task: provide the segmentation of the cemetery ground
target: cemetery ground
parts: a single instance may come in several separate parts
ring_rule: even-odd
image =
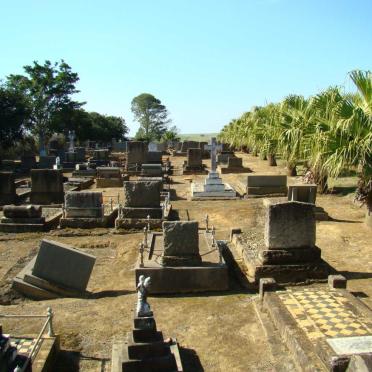
[[[118,234],[112,229],[70,230],[65,229],[42,233],[0,234],[0,312],[7,314],[44,314],[49,305],[55,313],[54,327],[61,340],[61,351],[58,364],[58,371],[109,371],[112,345],[114,340],[123,338],[131,329],[136,296],[133,270],[138,256],[138,245],[142,238],[142,233]],[[185,370],[194,371],[285,371],[296,370],[291,357],[282,345],[278,335],[265,333],[256,312],[257,292],[242,288],[235,277],[231,276],[231,290],[221,293],[150,297],[149,301],[155,315],[158,327],[163,331],[165,337],[175,337],[180,344]],[[346,177],[335,182],[340,193],[317,196],[317,205],[322,206],[333,220],[317,222],[317,245],[322,249],[322,258],[348,279],[348,288],[367,305],[372,307],[372,256],[371,251],[372,233],[363,223],[366,210],[353,203],[353,193],[348,191],[356,184],[356,178]],[[97,259],[88,287],[91,294],[86,298],[63,298],[46,301],[34,301],[25,299],[10,289],[11,281],[21,268],[25,266],[36,253],[43,237],[69,244],[87,253],[95,255]],[[173,175],[173,186],[176,196],[172,201],[173,208],[179,210],[181,219],[187,216],[191,220],[197,220],[203,228],[205,213],[209,215],[210,224],[215,226],[217,239],[228,239],[231,227],[239,227],[247,231],[254,230],[262,213],[262,199],[251,199],[208,201],[189,201],[191,179],[201,182],[206,176],[191,176]],[[280,160],[277,167],[269,167],[266,161],[244,154],[236,154],[243,157],[244,165],[257,174],[287,174]],[[2,322],[4,328],[14,334],[37,333],[42,325],[36,321],[7,320]],[[240,182],[246,174],[228,174],[221,177],[240,192]],[[176,168],[181,168],[184,157],[175,157],[170,159]],[[102,189],[106,195],[114,195],[122,189]],[[295,179],[289,178],[289,185]]]

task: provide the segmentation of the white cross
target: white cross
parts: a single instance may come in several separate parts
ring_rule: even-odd
[[[217,158],[216,160],[217,154],[217,150],[222,151],[222,144],[217,145],[217,142],[215,137],[212,137],[211,140],[211,144],[207,145],[204,146],[204,149],[210,151],[211,153],[211,171],[214,172],[216,171],[217,167]]]

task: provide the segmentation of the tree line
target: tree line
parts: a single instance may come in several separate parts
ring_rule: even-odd
[[[79,102],[73,99],[74,95],[80,92],[76,88],[76,84],[79,80],[78,74],[63,60],[53,63],[47,60],[42,65],[35,61],[30,65],[24,66],[24,74],[12,74],[8,76],[0,84],[0,155],[8,149],[17,145],[22,148],[31,143],[37,144],[42,153],[49,139],[55,133],[61,133],[66,136],[70,130],[74,130],[76,137],[79,142],[90,140],[102,143],[109,143],[112,139],[121,140],[126,139],[129,129],[123,117],[102,114],[95,112],[87,112],[83,107],[86,102]],[[177,137],[177,127],[167,128],[170,122],[167,109],[160,100],[148,93],[143,93],[133,99],[132,104],[132,111],[139,124],[139,129],[136,135],[136,139],[148,141],[164,139],[173,139]]]
[[[279,156],[285,160],[289,175],[296,175],[296,166],[302,164],[306,166],[308,179],[317,184],[320,192],[326,192],[328,185],[328,177],[338,178],[345,171],[356,172],[359,178],[356,199],[367,205],[369,214],[372,214],[372,73],[368,71],[353,70],[349,75],[355,87],[355,93],[345,93],[341,87],[330,87],[313,96],[306,98],[300,95],[289,95],[278,103],[270,103],[264,106],[256,106],[224,127],[219,135],[220,140],[237,148],[243,148],[268,160],[271,165],[276,165],[276,157]]]

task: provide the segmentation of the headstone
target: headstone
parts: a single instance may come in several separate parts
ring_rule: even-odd
[[[97,149],[93,151],[93,158],[94,160],[103,161],[108,161],[109,159],[109,150],[105,149]]]
[[[141,169],[141,176],[150,176],[161,177],[163,173],[162,166],[161,164],[142,164]]]
[[[288,188],[288,200],[291,201],[297,201],[307,203],[315,204],[316,200],[317,189],[317,185],[313,184],[303,184],[299,185],[289,185]]]
[[[287,175],[247,175],[247,182],[246,189],[247,197],[254,196],[274,194],[283,195],[287,194]]]
[[[267,207],[266,213],[265,236],[265,244],[268,249],[306,248],[315,246],[316,230],[316,223],[313,206],[307,203],[293,202],[289,202],[287,203],[282,203],[272,204]]]
[[[17,197],[15,183],[15,177],[13,172],[0,172],[0,204],[13,204],[17,201]]]
[[[146,162],[148,149],[147,148],[147,143],[140,141],[130,141],[128,142],[127,143],[126,162],[127,168],[131,165],[136,164],[141,165],[141,164]]]
[[[227,167],[230,168],[239,168],[243,167],[242,158],[229,156],[228,159]]]
[[[69,245],[54,241],[43,239],[41,242],[40,247],[32,272],[33,275],[61,286],[80,291],[85,291],[95,262],[95,257],[93,256],[78,250]]]
[[[121,178],[121,172],[119,167],[97,167],[96,169],[98,178]]]
[[[103,197],[101,192],[91,192],[71,191],[66,193],[65,198],[65,218],[99,218],[103,217],[103,210],[102,206],[103,202]]]
[[[197,266],[201,264],[201,258],[199,252],[199,243],[198,222],[194,221],[164,221],[163,224],[164,250],[162,258],[162,262],[164,266]]]
[[[41,156],[39,157],[39,161],[38,168],[41,169],[52,169],[56,162],[56,156]]]
[[[75,132],[70,130],[68,133],[69,141],[69,152],[74,152],[74,144],[75,136]]]
[[[23,155],[21,158],[21,167],[22,171],[27,172],[28,172],[32,169],[36,169],[37,168],[37,164],[35,155]]]
[[[32,204],[44,204],[63,203],[64,197],[63,177],[63,173],[59,170],[41,169],[36,170],[31,170],[31,191],[30,200]]]
[[[151,152],[158,152],[158,144],[153,142],[150,142],[148,145],[148,151]]]
[[[162,183],[158,181],[125,181],[124,184],[125,207],[139,208],[143,207],[160,208],[160,195],[162,187]]]
[[[158,151],[150,151],[147,153],[147,157],[146,161],[150,163],[162,163],[162,152]]]
[[[195,141],[183,141],[181,147],[181,151],[182,153],[186,153],[190,148],[199,148],[199,142]]]
[[[202,167],[202,154],[201,149],[195,148],[189,148],[187,151],[187,166],[191,168],[197,168]]]

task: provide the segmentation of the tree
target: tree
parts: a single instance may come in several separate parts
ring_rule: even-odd
[[[164,132],[164,133],[162,137],[162,140],[166,142],[169,141],[179,141],[180,139],[178,135],[179,135],[179,131],[177,127],[175,126],[173,126]]]
[[[161,101],[150,94],[146,93],[143,93],[132,99],[131,107],[135,120],[139,122],[140,126],[135,138],[148,141],[159,140],[166,131],[168,125],[171,121],[168,117],[168,112],[165,106],[161,104]]]
[[[52,63],[48,60],[42,65],[35,61],[31,65],[23,66],[27,76],[21,75],[11,75],[7,77],[7,84],[9,88],[22,93],[28,97],[30,103],[31,111],[30,121],[32,134],[39,136],[39,145],[41,154],[45,153],[44,148],[46,137],[52,133],[51,123],[54,115],[67,107],[74,108],[79,108],[84,104],[72,100],[71,95],[79,92],[74,86],[79,79],[78,74],[71,71],[71,67],[63,61]]]
[[[4,150],[14,145],[16,141],[21,140],[27,127],[30,111],[29,105],[26,97],[21,92],[10,89],[5,86],[0,86],[0,133],[1,149]]]

